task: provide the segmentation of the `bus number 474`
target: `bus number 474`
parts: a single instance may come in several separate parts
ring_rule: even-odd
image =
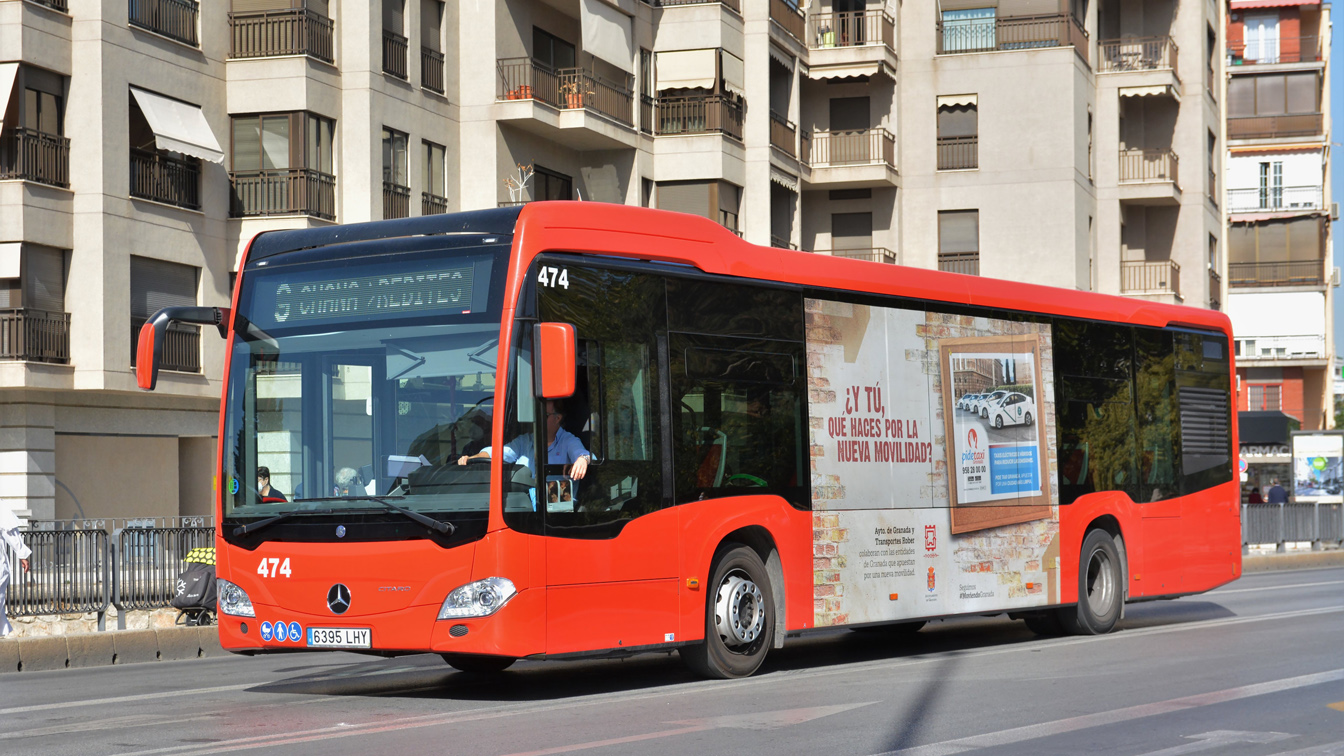
[[[569,285],[567,269],[559,269],[549,266],[543,266],[539,268],[538,277],[538,281],[542,286],[554,287],[558,285],[563,288],[568,289]]]
[[[260,576],[274,578],[277,574],[282,575],[288,578],[292,575],[289,558],[285,558],[282,563],[279,558],[262,558],[256,571]]]

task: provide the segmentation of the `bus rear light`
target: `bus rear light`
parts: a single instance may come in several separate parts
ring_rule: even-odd
[[[514,584],[506,578],[498,577],[491,577],[464,585],[452,591],[444,601],[437,618],[441,620],[490,616],[504,606],[517,593]]]
[[[244,617],[256,617],[255,612],[251,601],[245,591],[238,586],[224,579],[217,579],[218,610],[222,614]]]

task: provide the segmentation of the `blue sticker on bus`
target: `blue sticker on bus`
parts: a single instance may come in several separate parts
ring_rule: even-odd
[[[294,621],[290,621],[288,628],[288,633],[289,637],[292,641],[299,642],[303,637],[302,629],[298,622]]]
[[[264,642],[270,642],[273,636],[272,625],[269,621],[264,621],[260,627],[261,637]]]
[[[275,623],[274,630],[275,638],[277,642],[286,642],[288,639],[288,632],[286,624],[282,621]]]

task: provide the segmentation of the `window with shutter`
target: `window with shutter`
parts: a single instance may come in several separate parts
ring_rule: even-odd
[[[197,281],[198,269],[192,266],[137,256],[131,256],[131,316],[142,320],[147,319],[161,308],[173,306],[194,306],[197,301]]]
[[[65,253],[54,249],[25,245],[23,251],[23,292],[24,306],[29,309],[60,313],[65,311],[66,268],[65,261]]]

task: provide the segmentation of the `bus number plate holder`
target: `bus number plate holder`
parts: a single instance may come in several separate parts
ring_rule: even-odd
[[[307,645],[311,647],[330,648],[371,648],[371,632],[369,628],[323,628],[309,627],[308,632]]]

